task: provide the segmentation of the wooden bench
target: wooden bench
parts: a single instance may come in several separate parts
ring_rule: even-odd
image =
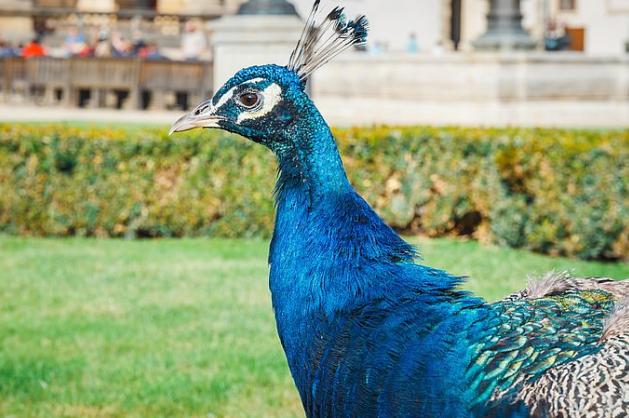
[[[26,74],[26,79],[29,86],[30,94],[33,95],[39,91],[43,91],[41,104],[55,104],[56,102],[69,103],[69,96],[71,75],[69,70],[70,66],[67,60],[55,58],[33,58],[25,60]],[[57,92],[60,93],[58,98]]]
[[[192,62],[154,61],[145,61],[140,69],[140,76],[139,85],[141,90],[147,92],[151,92],[151,108],[164,108],[165,104],[165,96],[169,93],[181,94],[185,95],[189,106],[193,106],[210,95],[212,86],[212,76],[211,65]]]
[[[116,105],[131,109],[143,108],[148,104],[151,109],[164,109],[167,104],[166,98],[169,93],[185,97],[186,106],[192,106],[210,95],[212,83],[212,64],[204,62],[155,61],[132,58],[74,58],[66,59],[45,57],[28,59],[18,58],[0,58],[0,87],[6,100],[9,94],[20,94],[32,101],[45,104],[60,104],[74,106],[102,107],[111,105],[105,98],[114,91],[118,98]]]
[[[70,60],[71,86],[71,99],[72,103],[78,103],[80,99],[78,95],[82,91],[90,91],[90,98],[89,103],[90,107],[100,107],[104,106],[105,92],[110,91],[126,92],[128,95],[125,101],[125,108],[135,109],[139,107],[139,87],[138,80],[140,61],[132,58],[74,58]]]
[[[0,82],[2,85],[2,92],[5,100],[10,98],[15,95],[20,95],[24,97],[28,97],[30,93],[28,84],[25,60],[21,58],[8,57],[0,59],[3,62],[1,66],[2,70],[2,78]]]

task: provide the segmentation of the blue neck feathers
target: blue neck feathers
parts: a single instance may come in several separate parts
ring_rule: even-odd
[[[310,102],[303,106],[307,109],[303,112],[312,115],[286,131],[284,142],[280,141],[278,146],[273,150],[278,157],[280,168],[280,176],[277,186],[276,195],[279,203],[289,196],[282,193],[283,188],[301,189],[308,191],[312,200],[307,206],[312,206],[314,200],[320,199],[329,194],[334,195],[349,193],[352,189],[346,176],[338,149],[329,128],[313,104]]]
[[[294,148],[288,147],[274,150],[278,156],[281,170],[276,190],[277,217],[270,253],[270,286],[279,334],[292,372],[303,399],[307,398],[312,384],[312,347],[334,333],[335,321],[359,307],[380,299],[394,298],[412,292],[447,294],[458,283],[456,279],[431,269],[413,263],[415,250],[386,225],[364,200],[356,193],[347,180],[334,138],[320,115],[316,112],[316,118],[292,131]]]

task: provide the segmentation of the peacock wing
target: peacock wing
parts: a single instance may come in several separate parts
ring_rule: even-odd
[[[531,412],[540,416],[573,416],[569,409],[586,407],[602,414],[593,416],[606,416],[610,410],[628,410],[629,404],[628,364],[629,358],[629,312],[623,299],[627,294],[629,282],[616,282],[606,279],[576,279],[563,274],[553,273],[519,293],[492,305],[493,318],[470,328],[471,339],[476,335],[477,343],[472,347],[473,355],[466,374],[477,405],[501,401],[506,397],[512,397],[513,401],[522,400],[531,408]]]

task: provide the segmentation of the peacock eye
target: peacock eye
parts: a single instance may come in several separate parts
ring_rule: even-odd
[[[261,100],[260,95],[254,92],[246,92],[240,95],[239,94],[238,100],[242,106],[248,109],[252,109],[256,107],[260,102]]]

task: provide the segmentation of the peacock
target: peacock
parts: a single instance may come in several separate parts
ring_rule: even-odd
[[[421,264],[417,251],[386,224],[350,185],[330,128],[306,93],[306,84],[311,74],[343,51],[366,42],[368,23],[364,15],[349,21],[339,6],[324,14],[316,0],[287,66],[267,65],[240,69],[215,95],[175,122],[170,133],[197,128],[215,128],[241,135],[272,150],[280,167],[275,190],[276,220],[269,254],[271,294],[278,334],[307,417],[584,417],[627,417],[629,413],[629,282],[598,278],[575,278],[557,271],[529,284],[527,289],[493,304],[460,289],[463,279]]]

